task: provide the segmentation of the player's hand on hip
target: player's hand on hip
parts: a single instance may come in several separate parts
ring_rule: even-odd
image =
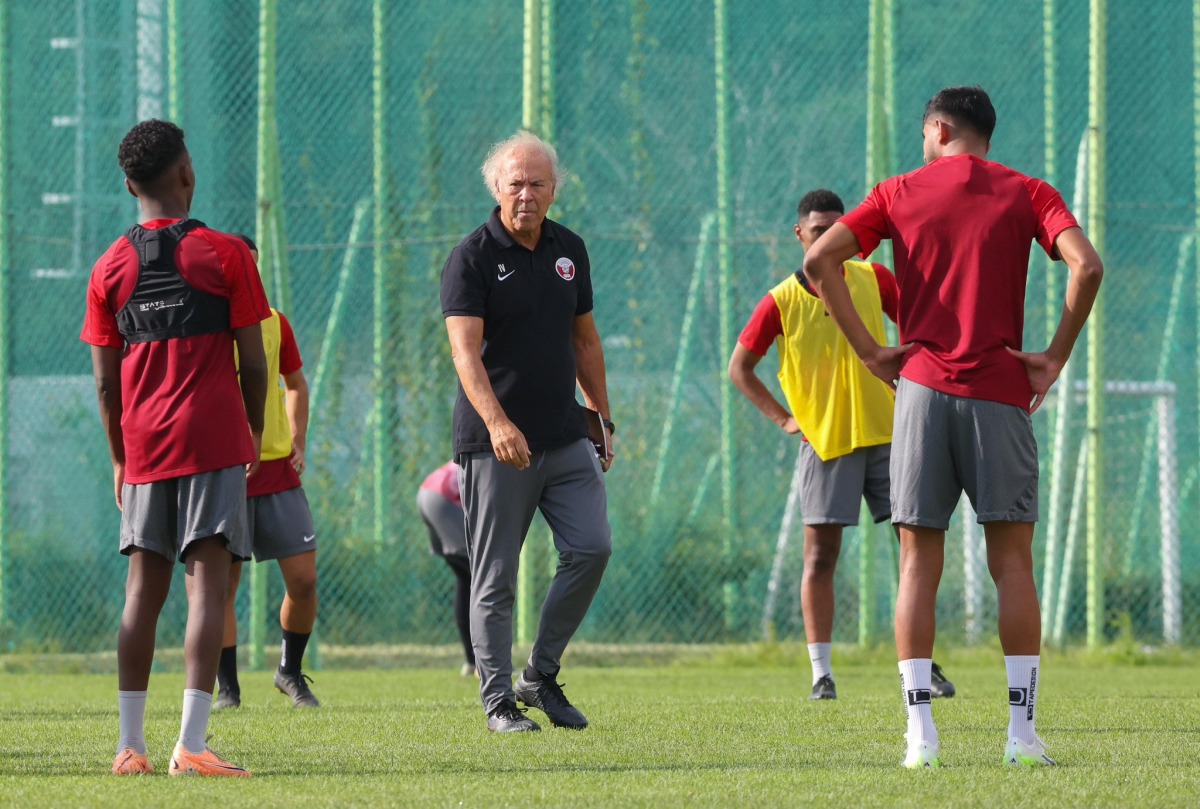
[[[870,372],[895,390],[904,356],[912,346],[912,342],[899,346],[879,346],[876,352],[869,357],[862,360]]]
[[[526,469],[530,464],[530,458],[531,454],[526,440],[522,432],[509,419],[499,423],[489,431],[495,456],[500,462],[511,465],[519,469]]]
[[[795,435],[800,433],[800,429],[793,415],[788,415],[786,419],[779,425],[784,432],[790,435]]]
[[[1054,358],[1045,352],[1034,353],[1018,351],[1005,346],[1006,351],[1021,362],[1024,366],[1034,395],[1029,410],[1031,414],[1041,406],[1048,392],[1061,373],[1065,363]]]

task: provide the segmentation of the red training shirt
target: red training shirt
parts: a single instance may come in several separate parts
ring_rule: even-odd
[[[139,273],[138,253],[128,239],[121,237],[98,259],[91,273],[81,340],[94,346],[124,349],[121,372],[126,483],[140,484],[248,464],[255,456],[235,367],[232,331],[127,345],[117,326],[116,315],[133,292]],[[177,249],[174,262],[184,280],[197,289],[229,299],[231,330],[259,323],[270,315],[265,293],[247,247],[240,240],[202,226],[185,235]],[[179,220],[159,219],[142,223],[149,230],[168,226]]]
[[[302,482],[299,473],[294,469],[290,456],[261,462],[254,474],[247,478],[247,498],[279,493],[301,486]],[[301,369],[303,365],[297,342],[289,322],[283,313],[279,312],[280,326],[279,371],[281,375],[291,374]],[[279,380],[270,380],[267,385],[279,384]]]
[[[969,155],[942,157],[915,171],[886,180],[875,187],[862,204],[839,219],[856,235],[863,257],[870,254],[883,239],[891,239],[900,294],[899,341],[914,344],[904,357],[901,377],[951,395],[1000,402],[1028,409],[1033,395],[1023,364],[1005,351],[1005,346],[1021,350],[1026,283],[1031,245],[1034,240],[1053,258],[1057,258],[1053,244],[1063,231],[1079,225],[1055,189],[1043,181],[1028,177],[1005,166]]]

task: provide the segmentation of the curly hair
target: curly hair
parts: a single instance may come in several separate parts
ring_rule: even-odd
[[[128,180],[140,183],[154,182],[185,153],[184,131],[172,122],[152,119],[137,124],[125,135],[118,148],[118,161]]]
[[[836,212],[840,214],[844,213],[844,206],[842,200],[832,191],[825,189],[816,189],[806,194],[801,200],[797,208],[798,218],[802,220],[813,212]]]

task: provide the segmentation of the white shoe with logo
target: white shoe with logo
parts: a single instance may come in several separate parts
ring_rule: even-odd
[[[909,744],[906,757],[902,762],[902,766],[909,769],[929,769],[941,767],[938,755],[938,744],[922,741]]]
[[[1035,736],[1033,744],[1028,744],[1015,737],[1008,740],[1005,750],[1003,763],[1013,766],[1056,766],[1056,762],[1045,753],[1045,745],[1040,737]]]

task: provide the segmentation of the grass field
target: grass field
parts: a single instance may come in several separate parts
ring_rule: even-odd
[[[198,806],[482,806],[848,806],[1186,806],[1200,802],[1200,681],[1194,659],[1125,663],[1066,655],[1045,660],[1038,727],[1061,767],[1019,771],[999,765],[1007,720],[1006,685],[999,653],[965,652],[942,661],[960,689],[958,698],[935,702],[944,768],[914,773],[902,769],[904,720],[895,665],[883,658],[834,657],[840,700],[808,703],[809,668],[799,655],[721,652],[673,665],[572,668],[564,673],[568,694],[593,721],[589,730],[497,736],[486,733],[474,683],[444,669],[316,671],[314,690],[326,705],[301,713],[270,688],[269,674],[242,673],[243,708],[214,715],[212,747],[256,773],[248,782],[169,778],[164,771],[178,728],[182,677],[158,673],[152,681],[146,724],[150,755],[158,773],[140,778],[108,776],[117,733],[115,676],[95,674],[0,673],[0,804],[19,806],[160,806],[187,800]]]

